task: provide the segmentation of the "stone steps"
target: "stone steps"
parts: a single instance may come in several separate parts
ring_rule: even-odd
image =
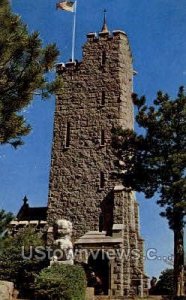
[[[121,297],[105,296],[94,296],[94,300],[162,300],[162,296],[150,296],[142,298],[138,297],[124,297],[126,296]]]
[[[118,300],[120,300],[123,299],[121,300],[126,299],[135,299],[133,297],[119,296],[113,296],[101,295],[98,295],[94,296],[94,299],[97,300],[114,300],[112,299]]]
[[[116,297],[112,296],[108,296],[104,295],[105,296],[94,296],[94,300],[126,300],[124,299],[129,300],[134,300],[134,298],[122,296],[114,296]]]

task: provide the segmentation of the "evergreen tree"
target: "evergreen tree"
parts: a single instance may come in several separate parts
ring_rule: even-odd
[[[8,213],[3,210],[0,210],[0,237],[6,229],[9,223],[10,223],[13,218],[13,214],[8,212]]]
[[[46,79],[46,73],[53,68],[59,53],[55,45],[50,43],[47,47],[42,47],[42,42],[37,31],[31,34],[30,34],[26,26],[21,21],[19,16],[14,14],[11,12],[8,0],[1,0],[0,5],[0,89],[0,144],[4,144],[8,143],[16,147],[22,144],[23,142],[21,137],[25,136],[30,133],[31,128],[29,124],[27,124],[22,113],[23,109],[28,106],[33,98],[34,92],[42,91],[42,96],[46,98],[58,88],[60,84],[60,80],[57,77],[55,81],[49,83]]]
[[[160,295],[172,295],[174,291],[174,278],[173,269],[167,269],[163,271],[162,271],[156,286],[155,289],[156,293]]]
[[[152,106],[146,105],[146,99],[144,96],[140,98],[135,94],[133,94],[133,101],[138,110],[136,117],[136,122],[143,130],[143,134],[139,135],[131,130],[123,130],[119,128],[113,130],[113,143],[114,150],[118,159],[116,163],[119,172],[115,175],[123,181],[124,185],[136,191],[144,193],[147,198],[151,198],[157,192],[159,196],[158,204],[163,208],[161,215],[167,218],[170,226],[174,233],[174,273],[175,295],[180,295],[180,289],[183,290],[183,277],[184,255],[183,238],[184,220],[186,204],[185,200],[186,188],[185,172],[186,158],[186,98],[183,87],[181,87],[177,97],[173,100],[166,94],[159,92]]]

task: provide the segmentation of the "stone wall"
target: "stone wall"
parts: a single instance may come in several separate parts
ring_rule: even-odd
[[[48,212],[48,222],[51,227],[56,219],[69,219],[73,225],[73,242],[89,231],[105,231],[111,236],[113,224],[123,224],[123,248],[129,251],[133,248],[142,250],[143,244],[139,234],[138,206],[133,193],[128,192],[120,183],[113,179],[116,158],[113,153],[111,146],[112,128],[120,126],[124,128],[133,128],[133,107],[131,98],[133,73],[132,58],[128,39],[125,33],[121,31],[115,31],[111,34],[107,32],[101,32],[98,36],[94,33],[88,34],[86,43],[83,48],[83,62],[73,62],[58,65],[58,73],[62,76],[64,84],[63,88],[56,98],[56,106],[54,124],[54,132],[50,178]],[[138,273],[143,272],[143,259],[134,262],[129,258],[124,257],[116,263],[112,271],[111,278],[114,276],[113,282],[115,293],[121,296],[124,292],[128,295],[132,285],[132,281]]]
[[[61,95],[57,95],[54,128],[54,134],[50,180],[48,215],[48,220],[51,225],[57,218],[67,218],[73,223],[74,231],[74,238],[78,237],[86,232],[90,230],[98,230],[100,217],[105,213],[107,220],[112,214],[113,206],[111,193],[116,183],[110,178],[114,169],[114,158],[110,147],[111,137],[111,129],[119,125],[132,128],[133,124],[133,114],[131,97],[133,70],[130,49],[127,37],[124,33],[119,31],[113,33],[112,38],[109,34],[101,33],[98,39],[93,33],[88,35],[87,42],[83,48],[83,59],[81,63],[70,63],[58,67],[58,72],[62,77],[64,81],[64,86]],[[103,212],[105,202],[107,211]],[[102,61],[105,53],[105,65]]]
[[[12,300],[17,298],[14,298],[14,283],[6,281],[0,281],[0,299],[3,300]]]

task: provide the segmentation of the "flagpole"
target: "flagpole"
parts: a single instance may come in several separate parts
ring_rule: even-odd
[[[72,62],[74,62],[75,54],[75,46],[76,30],[76,20],[77,4],[77,0],[75,2],[74,18],[73,19],[73,27],[72,42]]]

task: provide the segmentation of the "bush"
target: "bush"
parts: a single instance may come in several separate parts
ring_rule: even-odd
[[[0,240],[2,236],[6,230],[8,225],[13,219],[14,218],[13,214],[9,212],[5,212],[4,210],[0,209]]]
[[[36,280],[35,289],[36,287],[35,295],[36,299],[41,300],[85,300],[86,280],[86,276],[84,271],[81,266],[75,265],[74,266],[68,265],[61,265],[57,264],[49,268],[44,269],[39,275]]]
[[[150,291],[149,291],[151,295],[167,295],[165,296],[171,295],[169,296],[173,295],[174,291],[174,270],[172,269],[167,269],[163,271],[162,271],[158,281],[156,285],[152,288],[151,287]]]
[[[36,276],[42,269],[48,265],[48,262],[45,260],[38,260],[33,256],[27,259],[22,256],[22,246],[24,246],[24,254],[27,258],[30,253],[30,247],[32,246],[34,250],[38,246],[43,246],[44,248],[44,243],[40,234],[39,233],[35,233],[33,229],[28,228],[20,232],[14,237],[11,236],[3,239],[1,239],[1,245],[2,247],[0,253],[0,280],[5,280],[14,282],[16,288],[20,291],[20,295],[26,297],[32,297],[34,289],[34,284]]]

